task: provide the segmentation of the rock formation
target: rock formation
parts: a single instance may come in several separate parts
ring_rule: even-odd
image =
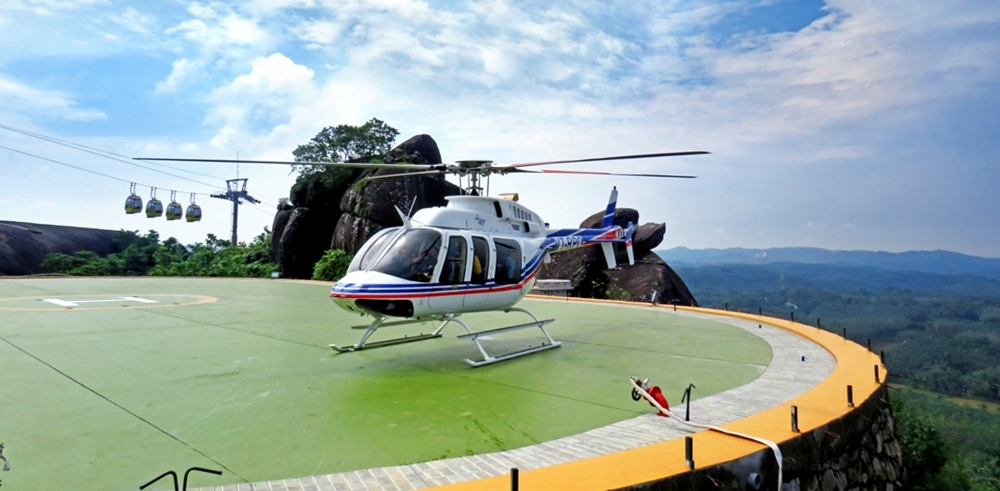
[[[112,239],[119,231],[5,221],[0,221],[0,275],[25,275],[45,273],[39,265],[46,254],[53,253],[73,254],[80,251],[93,251],[102,257],[119,251]]]
[[[291,191],[290,202],[280,204],[273,222],[272,250],[284,276],[292,278],[311,278],[313,266],[326,249],[341,249],[352,255],[373,235],[384,228],[402,224],[395,207],[407,213],[424,208],[446,205],[445,196],[460,194],[460,189],[440,175],[363,180],[367,177],[379,177],[403,172],[390,169],[360,171],[338,168],[336,172],[316,172],[297,182]],[[655,289],[661,303],[697,304],[685,284],[652,250],[661,242],[665,231],[665,225],[649,223],[638,228],[633,240],[636,264],[628,267],[624,247],[617,251],[619,269],[605,272],[606,265],[599,247],[590,247],[554,255],[552,264],[544,266],[538,278],[570,279],[574,287],[573,295],[600,298],[629,298],[635,300],[648,300]],[[437,164],[443,161],[436,143],[429,135],[417,135],[395,147],[385,159],[387,163]],[[614,222],[624,227],[630,222],[638,223],[639,215],[635,209],[618,209]],[[602,211],[583,221],[582,227],[598,227],[603,215]]]
[[[636,263],[630,267],[624,246],[615,245],[616,259],[619,265],[616,269],[609,271],[600,247],[588,247],[552,255],[552,263],[542,266],[538,279],[569,279],[573,285],[572,296],[650,301],[653,291],[657,292],[658,303],[676,303],[682,305],[697,305],[696,301],[683,281],[653,250],[663,239],[665,232],[665,224],[647,223],[637,228],[633,236],[633,251]],[[616,225],[627,227],[629,222],[638,224],[639,214],[637,210],[626,208],[616,209],[614,221]],[[583,228],[595,228],[600,226],[604,212],[602,211],[590,216],[579,225]]]
[[[460,194],[459,187],[446,181],[442,175],[384,179],[375,179],[351,186],[344,194],[340,206],[341,212],[330,247],[344,250],[353,255],[367,239],[384,228],[402,224],[395,207],[406,213],[429,207],[446,205],[445,197]],[[441,163],[441,156],[435,141],[429,135],[417,135],[402,143],[392,150],[386,162],[406,162],[416,164],[432,164]],[[397,174],[401,172],[389,169],[381,169],[375,172],[367,171],[361,177],[376,177]]]
[[[327,249],[338,248],[352,254],[370,237],[383,228],[402,224],[395,210],[396,205],[406,212],[432,206],[444,206],[444,196],[460,194],[459,188],[439,175],[358,181],[360,178],[381,176],[402,172],[389,169],[366,171],[339,168],[334,172],[316,172],[292,186],[289,204],[281,203],[272,224],[272,250],[284,276],[292,278],[311,278],[313,266]],[[434,164],[442,162],[436,142],[429,135],[417,135],[395,147],[385,161],[389,163],[404,162],[422,164]]]

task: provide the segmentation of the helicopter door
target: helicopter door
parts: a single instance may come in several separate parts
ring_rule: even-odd
[[[438,278],[438,284],[451,286],[452,292],[445,291],[440,295],[429,297],[428,305],[436,310],[458,311],[462,309],[464,293],[462,287],[465,283],[467,268],[467,264],[470,254],[468,242],[461,234],[449,234],[447,245]]]
[[[449,236],[447,252],[443,263],[439,282],[443,285],[462,285],[465,281],[466,265],[468,254],[468,246],[465,238],[458,235]]]
[[[521,280],[521,267],[522,261],[520,244],[516,240],[497,238],[493,240],[494,245],[492,266],[494,271],[491,292],[487,294],[483,294],[477,298],[474,294],[467,295],[466,305],[469,305],[470,299],[482,302],[474,308],[482,310],[494,310],[509,307],[519,300],[523,295],[522,289],[513,289]]]
[[[464,305],[467,309],[487,306],[492,296],[488,293],[475,293],[478,288],[486,285],[491,267],[491,258],[494,254],[491,251],[491,246],[489,242],[485,237],[477,236],[472,236],[472,256],[470,281],[473,292],[466,295],[464,301]]]

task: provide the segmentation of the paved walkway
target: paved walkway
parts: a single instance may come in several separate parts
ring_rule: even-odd
[[[199,491],[360,491],[406,491],[507,474],[515,467],[521,470],[530,470],[581,459],[595,457],[676,438],[694,433],[690,428],[651,413],[575,435],[512,450],[398,466],[361,470],[343,473],[255,483],[203,488]],[[727,317],[692,312],[678,311],[676,315],[692,316],[730,324],[752,332],[768,342],[772,346],[773,358],[761,376],[753,382],[734,389],[693,401],[691,405],[691,420],[696,423],[720,425],[735,421],[780,404],[808,390],[827,377],[835,365],[833,357],[821,347],[801,337],[779,328]]]

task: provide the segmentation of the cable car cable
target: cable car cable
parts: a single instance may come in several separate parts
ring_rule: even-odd
[[[215,185],[206,183],[157,169],[114,157],[112,157],[90,150],[70,146],[71,148],[98,156],[121,162],[155,172],[163,174],[180,179],[196,183],[213,188],[219,188]],[[52,142],[65,146],[69,146],[56,142]]]
[[[4,129],[27,136],[70,148],[132,165],[136,165],[157,172],[163,172],[158,170],[142,166],[130,161],[123,160],[115,157],[121,157],[125,159],[131,159],[131,157],[113,152],[68,141],[45,135],[39,133],[35,133],[0,123],[0,129]],[[224,180],[223,178],[164,164],[144,160],[144,162],[180,171],[215,179]],[[179,177],[183,179],[187,178]]]
[[[114,176],[63,162],[16,149],[2,145],[0,145],[0,149],[4,149],[13,152],[43,160],[56,164],[65,166],[107,178],[128,183],[134,183],[143,187],[158,187]],[[211,193],[200,192],[196,193],[188,191],[184,191],[178,190],[178,192],[184,193],[209,196]]]
[[[143,166],[132,162],[133,158],[129,156],[56,138],[46,135],[25,130],[0,123],[0,129],[4,129],[27,136],[95,155],[161,173],[212,187],[216,186],[167,173],[159,170]],[[225,181],[225,179],[219,177],[164,164],[148,160],[139,159],[146,163],[152,164],[179,171]],[[274,202],[274,199],[258,193],[258,196]],[[268,204],[271,206],[276,207],[276,204]],[[124,160],[115,157],[121,157],[128,160]]]

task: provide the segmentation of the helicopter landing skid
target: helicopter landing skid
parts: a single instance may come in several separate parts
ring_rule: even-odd
[[[554,348],[561,346],[561,342],[554,340],[543,326],[552,323],[555,319],[540,320],[530,311],[519,308],[512,307],[504,310],[504,312],[517,311],[527,314],[532,318],[533,322],[475,332],[462,320],[452,316],[444,323],[455,322],[461,324],[469,333],[457,337],[461,339],[471,339],[475,344],[483,356],[483,361],[476,361],[469,359],[463,360],[473,368],[500,362]],[[479,337],[534,327],[540,328],[548,343],[543,342],[540,346],[536,346],[496,356],[490,355],[479,341]]]
[[[508,360],[561,346],[561,342],[555,341],[543,326],[554,322],[554,319],[540,320],[531,312],[522,308],[510,307],[503,312],[519,311],[528,315],[534,320],[532,322],[475,332],[467,323],[459,318],[459,314],[450,314],[442,316],[435,320],[443,322],[431,333],[366,343],[369,337],[380,327],[394,326],[428,322],[426,319],[420,320],[406,320],[390,322],[385,322],[388,317],[378,317],[368,326],[353,326],[354,329],[367,329],[358,344],[342,347],[335,344],[328,345],[333,349],[342,353],[382,347],[440,337],[443,329],[448,323],[453,322],[460,324],[468,333],[460,335],[458,339],[471,339],[484,357],[482,361],[467,359],[463,360],[472,367],[478,367]],[[540,345],[496,356],[490,356],[478,338],[495,334],[536,327],[541,330],[547,341]]]
[[[341,347],[335,344],[330,344],[329,347],[341,353],[357,351],[411,342],[440,337],[442,336],[441,332],[444,327],[451,319],[446,318],[442,324],[435,330],[431,333],[392,339],[374,342],[365,344],[369,337],[380,327],[385,327],[428,322],[425,320],[409,320],[390,322],[384,322],[388,317],[378,317],[368,326],[353,326],[352,329],[367,329],[359,342],[354,345]]]

